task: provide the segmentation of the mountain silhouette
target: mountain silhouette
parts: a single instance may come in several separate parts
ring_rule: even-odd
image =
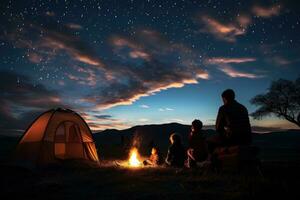
[[[168,123],[170,124],[147,125],[143,125],[135,126],[131,128],[123,130],[109,129],[93,134],[101,158],[126,158],[129,150],[132,146],[137,146],[141,154],[145,156],[149,155],[151,146],[155,145],[159,147],[163,155],[166,155],[169,144],[169,136],[175,132],[182,136],[183,144],[187,147],[187,139],[190,132],[190,126],[177,123]],[[260,155],[263,160],[285,160],[294,159],[300,160],[300,130],[287,130],[269,129],[273,132],[267,132],[267,129],[258,127],[253,127],[253,145],[258,146],[261,151]],[[204,134],[208,137],[216,133],[212,126],[204,127]]]

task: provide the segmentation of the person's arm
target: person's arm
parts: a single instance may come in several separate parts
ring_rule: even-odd
[[[171,146],[168,150],[167,156],[165,160],[165,162],[169,165],[171,165],[173,160],[173,153],[172,148]]]
[[[187,150],[187,154],[189,158],[190,157],[192,160],[196,160],[194,156],[194,149],[191,149],[191,148]]]
[[[247,120],[247,123],[248,127],[250,133],[251,131],[251,126],[248,112],[247,108],[245,106]]]
[[[218,134],[220,134],[220,136],[223,136],[225,131],[224,126],[225,128],[225,121],[224,112],[222,108],[223,107],[220,107],[218,113],[216,121],[216,125],[215,127]]]

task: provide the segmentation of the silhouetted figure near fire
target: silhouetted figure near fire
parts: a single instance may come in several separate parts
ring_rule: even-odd
[[[174,133],[169,138],[171,143],[170,148],[169,146],[167,157],[165,161],[168,166],[177,167],[183,167],[186,158],[186,154],[185,149],[182,144],[181,139],[181,138],[178,134]]]
[[[151,154],[149,158],[143,161],[144,166],[145,165],[152,166],[157,166],[162,164],[162,157],[158,148],[154,146],[153,146],[151,150]]]
[[[251,132],[251,128],[249,120],[248,111],[245,106],[239,103],[235,100],[235,92],[231,89],[226,89],[222,94],[222,98],[224,105],[219,108],[218,115],[216,121],[216,130],[219,135],[208,139],[209,145],[209,151],[212,152],[216,147],[220,146],[224,146],[247,145],[251,144],[252,139]]]
[[[203,124],[201,121],[196,119],[192,123],[190,136],[189,134],[189,147],[187,151],[187,157],[188,155],[187,163],[187,167],[191,168],[196,166],[197,161],[198,162],[201,162],[206,160],[208,156],[208,152],[206,140],[204,134],[202,130]]]

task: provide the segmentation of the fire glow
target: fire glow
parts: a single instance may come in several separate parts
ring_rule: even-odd
[[[130,151],[128,163],[130,167],[137,167],[141,166],[141,160],[140,162],[139,157],[140,157],[138,151],[136,147],[133,147]]]

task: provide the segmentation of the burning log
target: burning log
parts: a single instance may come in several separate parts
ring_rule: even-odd
[[[135,147],[133,147],[130,151],[129,157],[128,164],[130,167],[138,167],[142,165],[142,162],[138,159],[140,159],[140,154],[139,156],[138,149]]]

